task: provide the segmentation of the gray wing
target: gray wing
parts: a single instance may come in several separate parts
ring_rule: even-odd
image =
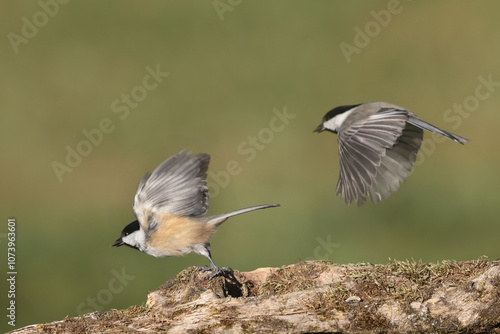
[[[375,204],[390,196],[390,190],[395,191],[399,189],[399,183],[404,181],[410,172],[420,146],[423,134],[422,130],[408,123],[408,111],[389,108],[384,108],[367,118],[357,120],[346,129],[340,131],[338,136],[339,150],[340,175],[336,190],[337,194],[348,204],[355,202],[360,206],[364,204],[368,195]]]
[[[133,209],[137,218],[141,225],[145,224],[144,217],[148,220],[151,214],[162,213],[169,213],[180,216],[188,216],[195,217],[204,216],[208,210],[208,202],[209,198],[206,178],[210,157],[208,154],[199,154],[192,156],[192,153],[185,150],[168,159],[160,165],[151,173],[146,173],[140,182],[135,196]]]

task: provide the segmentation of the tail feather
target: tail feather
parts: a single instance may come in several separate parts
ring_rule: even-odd
[[[278,207],[281,205],[279,204],[267,204],[265,205],[260,205],[242,209],[227,213],[214,216],[207,217],[208,224],[212,224],[213,225],[218,226],[224,222],[230,217],[241,214],[256,210],[269,208],[274,207]]]
[[[410,117],[408,121],[411,124],[420,128],[428,131],[437,133],[446,137],[454,141],[463,145],[471,140],[468,139],[460,136],[446,131],[438,128],[424,121],[417,117]]]

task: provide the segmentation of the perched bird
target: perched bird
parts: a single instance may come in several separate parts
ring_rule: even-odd
[[[168,159],[160,165],[151,173],[146,173],[140,182],[135,196],[133,208],[137,220],[127,225],[123,230],[120,237],[110,246],[119,246],[126,245],[156,257],[181,256],[192,252],[200,254],[208,258],[210,262],[210,267],[200,267],[204,271],[213,271],[206,277],[210,279],[230,269],[226,267],[222,268],[217,267],[211,257],[209,241],[216,231],[217,227],[230,217],[255,210],[279,206],[279,204],[272,204],[255,206],[223,214],[207,217],[209,196],[206,178],[210,159],[208,154],[193,155],[185,150]]]
[[[423,136],[423,130],[437,133],[462,144],[470,140],[440,129],[422,120],[405,108],[385,102],[374,102],[362,104],[339,106],[326,113],[321,124],[313,132],[329,131],[338,134],[340,174],[336,189],[336,193],[348,204],[355,202],[360,206],[364,204],[368,195],[375,204],[389,197],[391,191],[398,191],[400,182],[405,181],[411,169],[421,145]]]

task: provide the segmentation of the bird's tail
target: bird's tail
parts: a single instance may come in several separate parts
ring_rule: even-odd
[[[264,205],[260,205],[247,208],[238,210],[231,212],[214,216],[207,217],[206,219],[208,224],[213,225],[217,227],[224,222],[230,217],[241,214],[256,210],[269,208],[274,207],[278,207],[281,205],[279,204],[268,204]]]
[[[408,121],[411,124],[420,128],[428,131],[437,133],[457,142],[457,143],[464,144],[470,141],[469,139],[460,136],[446,131],[438,128],[424,121],[417,117],[413,116],[411,116]]]

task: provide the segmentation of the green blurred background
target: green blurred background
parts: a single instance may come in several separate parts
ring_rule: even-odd
[[[270,2],[232,1],[74,1],[54,7],[54,1],[3,2],[0,10],[2,39],[0,70],[2,189],[0,201],[4,221],[0,237],[3,263],[6,256],[7,217],[17,219],[17,326],[56,320],[95,310],[118,309],[145,302],[147,294],[188,266],[208,264],[200,255],[158,259],[128,248],[109,248],[124,226],[133,220],[132,201],[138,183],[143,174],[182,149],[212,154],[211,171],[220,175],[230,161],[238,161],[241,171],[222,186],[210,177],[211,190],[221,190],[211,201],[211,215],[262,203],[280,203],[282,207],[238,216],[222,226],[211,242],[215,263],[242,271],[294,263],[302,259],[329,259],[339,263],[365,262],[386,263],[390,258],[435,261],[446,259],[469,260],[485,255],[494,260],[500,256],[498,137],[500,92],[500,42],[499,3],[494,1],[402,1],[393,7],[394,1],[346,2],[336,1],[274,1]],[[336,135],[311,133],[326,112],[334,106],[382,100],[407,107],[426,121],[473,140],[463,147],[451,141],[435,143],[427,133],[426,152],[420,152],[419,164],[401,189],[380,205],[345,206],[335,194],[338,171]],[[59,181],[52,163],[66,164],[67,147],[74,149],[86,138],[82,131],[97,129],[104,118],[113,126],[70,173],[64,173]],[[169,73],[157,87],[140,96],[147,67]],[[141,100],[128,112],[114,112],[111,105],[125,107],[120,96],[134,92]],[[254,156],[241,152],[252,146],[249,137],[257,137],[259,148]],[[285,125],[273,120],[277,111],[294,116]],[[30,31],[26,21],[39,23],[35,36],[22,40]],[[348,57],[341,51],[341,42],[358,49]],[[452,106],[470,103],[463,114],[455,113]],[[497,86],[481,87],[480,77],[494,81]],[[1,329],[11,329],[2,314]],[[44,16],[42,3],[55,15]],[[6,293],[2,292],[2,310],[7,304]],[[270,122],[281,131],[270,132]],[[368,28],[368,38],[358,35]],[[125,272],[120,282],[115,275]]]

